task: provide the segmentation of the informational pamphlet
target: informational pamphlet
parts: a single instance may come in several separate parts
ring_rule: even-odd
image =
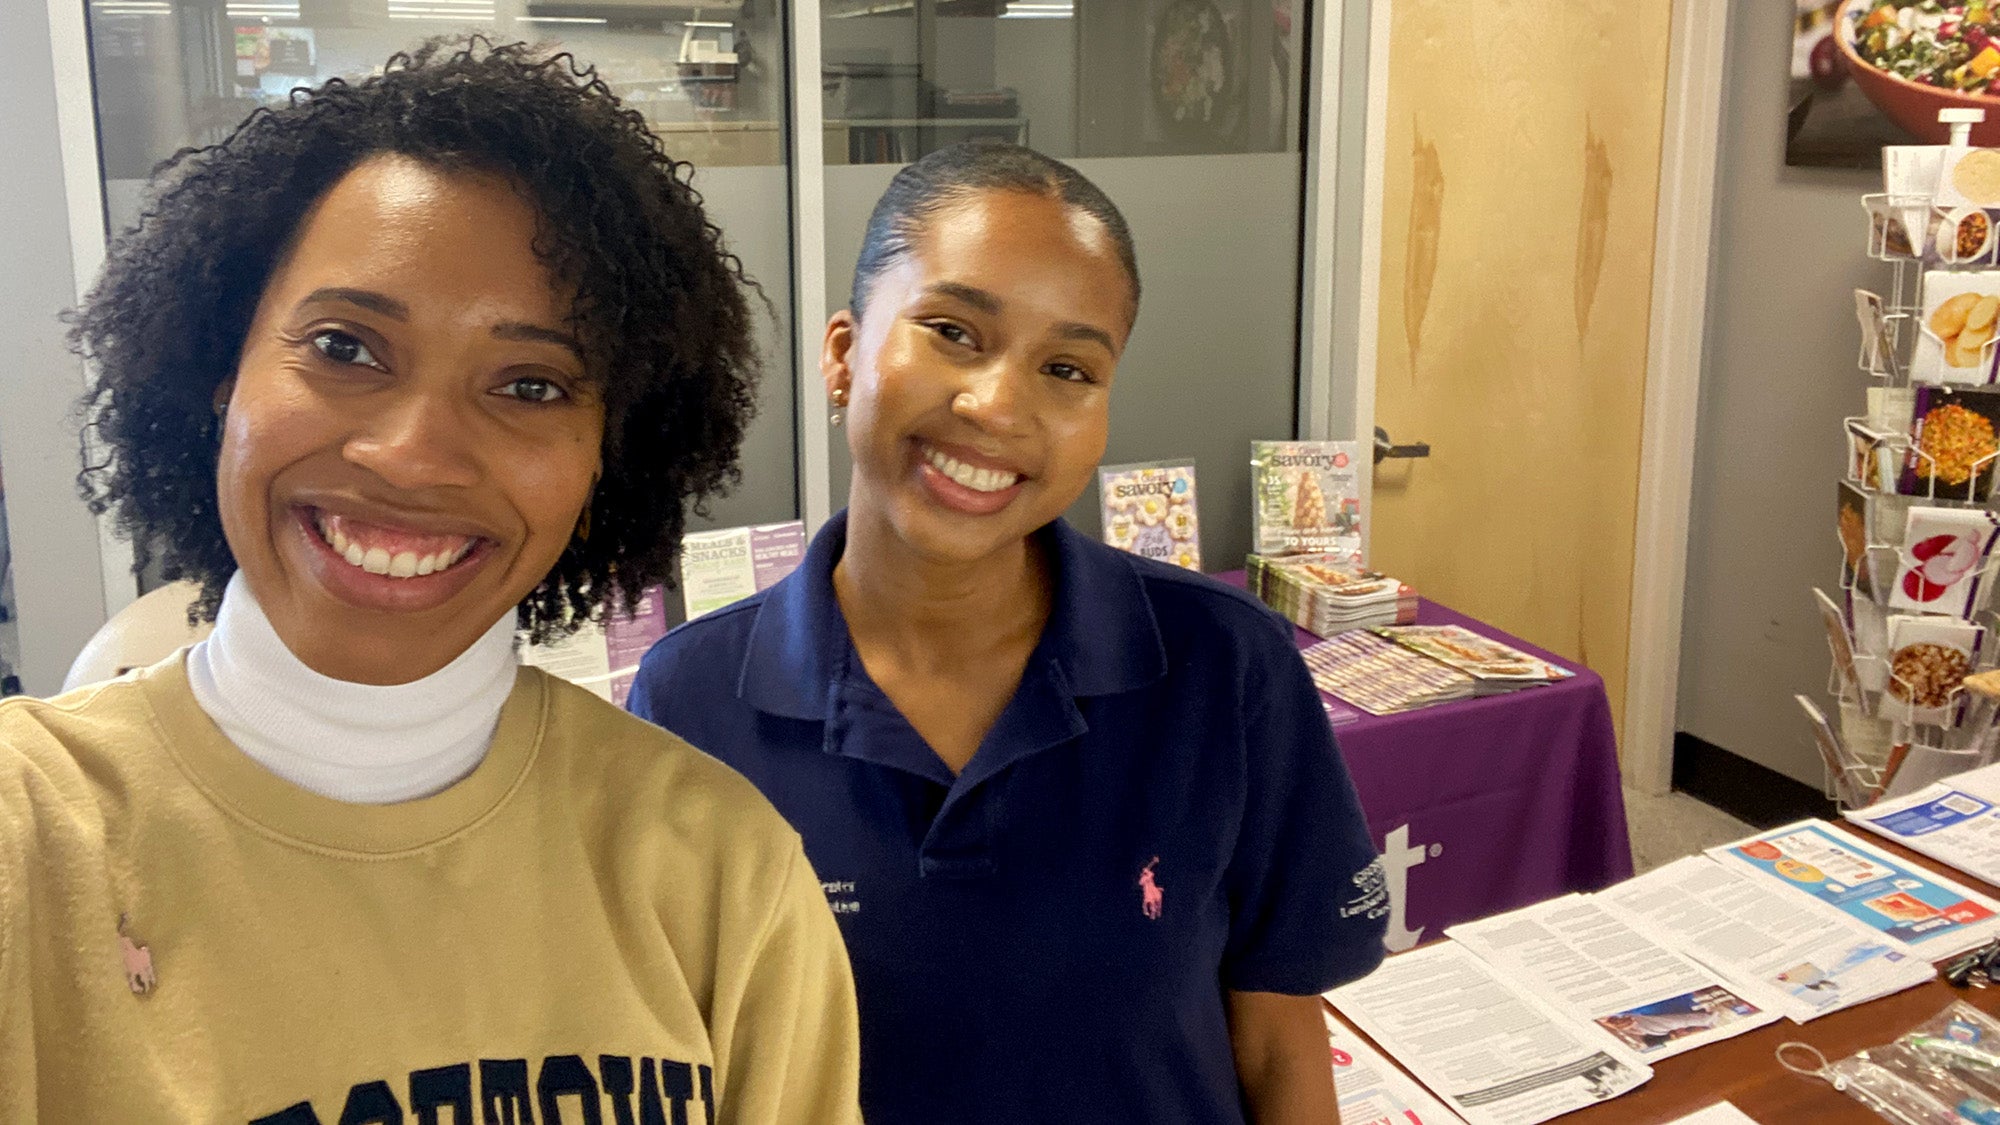
[[[546,645],[528,645],[524,633],[519,639],[520,661],[582,686],[623,707],[644,655],[672,626],[665,587],[656,586],[645,590],[629,612],[615,605],[606,611],[602,624],[590,623],[565,639]],[[806,542],[802,523],[792,522],[689,534],[683,538],[683,560],[696,559],[691,570],[684,560],[683,581],[690,618],[767,588],[795,570],[803,558]],[[700,612],[696,611],[695,579],[701,581]]]
[[[755,575],[752,563],[750,527],[739,527],[684,535],[681,563],[681,581],[686,619],[691,620],[756,593]]]
[[[1774,1022],[1783,1014],[1744,997],[1719,974],[1663,946],[1605,906],[1583,895],[1569,895],[1509,913],[1449,928],[1446,935],[1466,946],[1511,979],[1529,985],[1538,995],[1575,1018],[1597,1025],[1647,1061],[1665,1058]]]
[[[1805,899],[1832,908],[1873,929],[1903,949],[1924,959],[1937,960],[1975,947],[2000,934],[2000,903],[1941,877],[1916,868],[1824,822],[1809,819],[1710,850],[1710,855]]]
[[[1638,929],[1689,956],[1736,985],[1732,991],[1800,1023],[1933,980],[1932,965],[1841,912],[1796,902],[1793,896],[1738,869],[1698,856],[1681,859],[1590,896],[1629,918]]]
[[[1359,484],[1359,443],[1312,441],[1255,441],[1252,447],[1253,552],[1264,555],[1329,554],[1358,567],[1363,560]]]
[[[1571,678],[1576,674],[1570,669],[1551,663],[1459,625],[1398,625],[1375,627],[1372,631],[1407,648],[1472,676],[1483,685],[1492,685],[1500,689],[1537,685]]]
[[[683,536],[682,583],[686,617],[689,621],[767,588],[795,569],[803,557],[806,543],[801,522],[789,521],[784,523],[693,533]]]
[[[604,627],[596,623],[587,623],[568,636],[547,644],[529,644],[525,632],[516,634],[520,664],[541,669],[549,674],[586,688],[609,701],[613,698],[611,683],[613,679]]]
[[[1464,1121],[1331,1014],[1325,1013],[1341,1123],[1345,1125],[1462,1125]]]
[[[1326,994],[1336,1010],[1366,1033],[1472,1125],[1530,1125],[1615,1097],[1646,1082],[1652,1069],[1603,1030],[1566,1017],[1502,975],[1460,943],[1443,942],[1389,958],[1371,975]]]
[[[1190,461],[1165,461],[1101,467],[1099,475],[1103,541],[1127,552],[1201,572],[1201,561],[1194,464]]]
[[[1475,684],[1472,678],[1362,629],[1337,635],[1306,648],[1301,654],[1317,687],[1375,715],[1389,714],[1473,696]]]
[[[1937,782],[1905,796],[1846,813],[1845,818],[1870,831],[1989,883],[2000,883],[2000,764],[1961,774],[1947,781]]]
[[[610,673],[610,700],[622,708],[628,697],[640,663],[647,652],[670,628],[664,588],[656,586],[646,590],[629,613],[615,607],[605,613],[604,636]]]

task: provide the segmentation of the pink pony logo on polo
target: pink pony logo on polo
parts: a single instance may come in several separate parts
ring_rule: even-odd
[[[1147,918],[1157,920],[1162,915],[1164,894],[1154,875],[1154,869],[1161,860],[1155,855],[1142,870],[1137,883],[1142,891],[1142,911]]]

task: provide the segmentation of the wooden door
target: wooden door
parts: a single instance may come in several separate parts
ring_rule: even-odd
[[[1376,470],[1371,559],[1429,596],[1594,668],[1604,676],[1616,715],[1622,715],[1654,230],[1670,12],[1670,0],[1523,0],[1470,6],[1445,0],[1394,0],[1375,9],[1391,14],[1375,421],[1400,442],[1430,442],[1428,460],[1385,462]]]

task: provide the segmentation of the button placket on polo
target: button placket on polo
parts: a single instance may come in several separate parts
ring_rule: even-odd
[[[919,851],[919,874],[925,877],[972,878],[992,875],[998,866],[993,852],[1005,826],[1006,793],[1017,770],[1031,757],[1079,739],[1088,729],[1058,662],[1039,649],[1025,670],[1020,685],[969,765],[955,780]]]

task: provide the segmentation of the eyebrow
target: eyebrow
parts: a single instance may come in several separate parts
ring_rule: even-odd
[[[344,287],[325,287],[314,290],[298,303],[301,308],[316,303],[341,302],[367,309],[397,320],[407,320],[409,308],[402,302],[382,294],[367,290]]]
[[[570,334],[542,326],[519,322],[505,322],[492,327],[491,332],[495,338],[514,341],[548,343],[568,349],[579,358],[583,358],[583,348],[579,341]]]
[[[298,303],[301,308],[317,303],[340,302],[358,306],[399,321],[408,320],[409,310],[406,304],[389,296],[369,290],[345,287],[323,287],[312,292]],[[551,328],[522,322],[509,321],[494,325],[490,333],[497,339],[514,341],[547,343],[566,348],[581,358],[583,354],[582,345],[573,335]]]
[[[955,298],[989,315],[999,315],[1004,305],[998,296],[985,290],[955,282],[933,282],[925,288],[924,293]],[[1061,322],[1056,327],[1057,336],[1067,340],[1082,340],[1098,343],[1116,355],[1118,348],[1111,334],[1097,327],[1079,322]]]

